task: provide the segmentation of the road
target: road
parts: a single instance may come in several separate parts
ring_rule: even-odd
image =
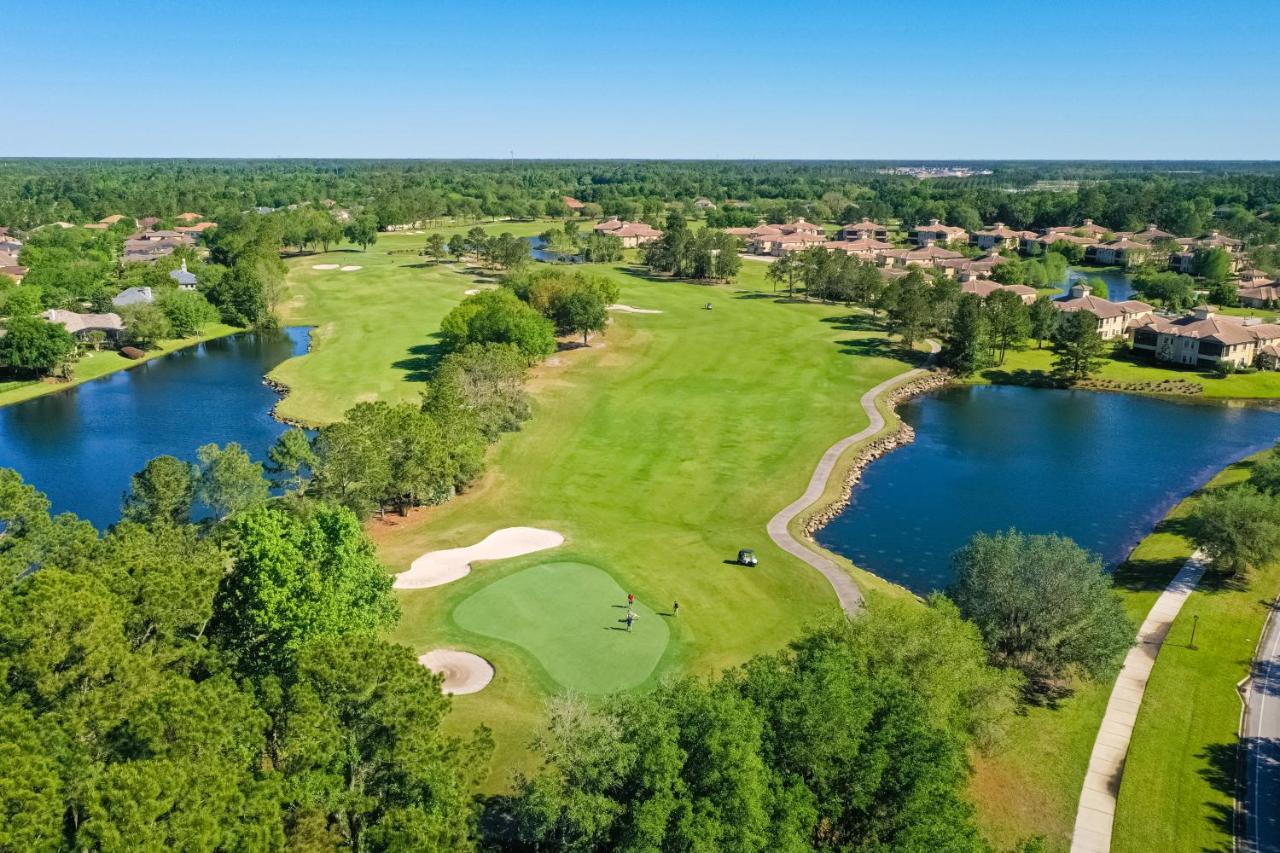
[[[1245,751],[1245,772],[1241,806],[1243,837],[1238,848],[1244,853],[1280,853],[1280,619],[1273,607],[1260,641],[1245,695],[1246,708],[1243,729],[1243,744]]]

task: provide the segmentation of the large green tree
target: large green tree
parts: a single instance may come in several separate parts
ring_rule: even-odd
[[[1254,485],[1247,483],[1231,487],[1211,490],[1198,499],[1188,521],[1191,537],[1195,544],[1209,556],[1215,569],[1229,574],[1243,575],[1275,559],[1280,552],[1280,499],[1273,494],[1259,491]]]
[[[259,674],[284,672],[296,663],[298,653],[313,637],[372,637],[395,622],[399,610],[391,591],[391,577],[377,559],[373,547],[353,512],[339,506],[318,504],[295,510],[281,505],[261,506],[234,517],[230,523],[232,564],[215,599],[215,637],[238,661],[242,671]]]
[[[956,580],[948,592],[963,616],[978,625],[994,662],[1018,669],[1034,682],[1042,684],[1076,672],[1099,679],[1114,671],[1133,641],[1135,627],[1130,623],[1099,559],[1065,537],[1030,535],[1011,530],[997,535],[977,534],[952,557]]]
[[[1091,314],[1082,310],[1063,312],[1054,335],[1054,348],[1053,375],[1061,380],[1076,381],[1087,379],[1102,366],[1105,343],[1098,330],[1098,320]]]
[[[68,363],[75,349],[75,339],[59,324],[47,322],[40,317],[21,315],[9,316],[4,327],[5,334],[0,337],[0,366],[20,375],[47,375]]]
[[[188,522],[195,495],[195,481],[192,466],[172,456],[162,455],[149,460],[142,470],[132,476],[130,490],[125,497],[123,515],[125,519],[145,524],[178,524]]]

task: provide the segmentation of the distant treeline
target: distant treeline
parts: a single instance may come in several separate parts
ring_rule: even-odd
[[[660,220],[670,203],[683,204],[691,214],[702,212],[693,202],[702,197],[719,206],[773,219],[802,215],[819,221],[892,218],[910,224],[936,217],[967,228],[998,220],[1019,228],[1064,224],[1086,217],[1117,230],[1133,230],[1152,220],[1177,233],[1192,233],[1213,226],[1244,235],[1271,226],[1268,215],[1280,202],[1280,164],[1267,162],[969,162],[962,165],[993,170],[991,175],[923,180],[878,171],[890,166],[916,163],[809,161],[537,161],[197,160],[28,160],[0,160],[0,225],[23,228],[57,220],[92,221],[113,213],[164,216],[192,210],[217,218],[236,211],[327,200],[373,213],[381,226],[449,217],[467,219],[566,215],[565,194],[588,204],[586,213]],[[1049,189],[1037,187],[1040,181],[1054,182]]]

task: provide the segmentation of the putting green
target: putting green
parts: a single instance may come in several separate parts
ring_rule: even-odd
[[[637,687],[652,674],[670,639],[666,619],[638,601],[635,608],[638,617],[631,632],[625,631],[626,591],[601,569],[577,562],[551,562],[529,567],[492,583],[463,600],[453,611],[453,619],[463,629],[516,644],[531,653],[551,677],[563,687],[584,693],[600,694]]]

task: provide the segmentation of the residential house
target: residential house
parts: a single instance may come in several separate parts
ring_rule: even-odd
[[[931,220],[925,225],[919,225],[909,231],[907,240],[918,246],[925,246],[935,243],[967,243],[969,233],[962,228],[943,224],[936,218]]]
[[[201,221],[204,217],[200,214],[193,212],[185,212],[176,216],[175,220],[190,224]]]
[[[1064,242],[1079,246],[1087,250],[1088,246],[1097,244],[1099,238],[1092,236],[1082,236],[1063,230],[1048,229],[1037,236],[1025,237],[1020,240],[1020,250],[1026,254],[1039,254],[1049,251],[1055,243]]]
[[[152,304],[155,300],[151,287],[130,287],[122,291],[111,300],[114,307],[123,307],[140,304]]]
[[[1009,258],[996,254],[989,254],[976,258],[969,258],[945,259],[937,262],[937,266],[950,270],[957,281],[963,282],[989,278],[994,267],[1002,263],[1008,262]]]
[[[863,259],[877,259],[881,253],[895,249],[893,244],[869,238],[864,238],[853,240],[847,240],[827,241],[821,244],[829,251],[840,252]]]
[[[573,197],[565,195],[561,199],[564,204],[572,213],[580,214],[585,207],[585,203]]]
[[[1056,226],[1044,229],[1044,235],[1054,234],[1061,235],[1068,234],[1088,238],[1092,238],[1094,242],[1100,242],[1108,235],[1112,233],[1109,229],[1098,225],[1091,219],[1085,218],[1080,226]]]
[[[193,238],[200,236],[212,229],[217,227],[217,222],[205,221],[191,226],[176,226],[174,232],[180,235],[186,235]],[[342,214],[348,212],[340,210],[334,214],[334,218],[339,222],[343,221]]]
[[[49,309],[41,315],[47,322],[60,324],[76,338],[82,340],[94,332],[103,332],[110,339],[115,340],[124,329],[124,325],[119,315],[114,313],[98,314],[84,314],[58,309]]]
[[[736,227],[724,229],[727,233],[745,241],[748,251],[756,254],[771,255],[779,254],[784,250],[779,247],[780,242],[788,246],[788,251],[798,247],[803,248],[827,241],[822,227],[801,219],[780,225],[769,224],[761,219],[755,227],[749,228]]]
[[[1244,242],[1222,235],[1215,230],[1201,237],[1195,238],[1180,238],[1176,241],[1181,245],[1182,250],[1170,254],[1168,261],[1169,269],[1189,275],[1194,270],[1196,257],[1198,253],[1217,248],[1225,250],[1231,257],[1233,271],[1243,264],[1243,257],[1239,254]]]
[[[634,222],[622,221],[615,217],[604,222],[596,224],[592,229],[596,232],[618,237],[622,242],[624,248],[635,248],[655,241],[662,237],[662,232],[642,222]]]
[[[1077,282],[1071,286],[1069,294],[1054,301],[1054,306],[1064,312],[1084,311],[1093,315],[1098,321],[1098,331],[1103,339],[1113,339],[1125,336],[1128,330],[1149,320],[1153,317],[1154,310],[1151,305],[1135,300],[1128,300],[1121,302],[1114,302],[1091,295],[1091,290],[1087,285]]]
[[[1260,323],[1241,318],[1218,316],[1209,306],[1199,306],[1190,315],[1174,320],[1155,317],[1134,332],[1133,350],[1153,356],[1156,360],[1201,368],[1212,368],[1221,363],[1229,363],[1237,367],[1250,366],[1264,350],[1280,343],[1280,325]]]
[[[1150,245],[1162,240],[1176,240],[1175,235],[1159,229],[1155,223],[1150,223],[1145,226],[1143,230],[1135,233],[1131,236],[1133,240]]]
[[[1035,302],[1038,294],[1035,289],[1025,285],[1005,285],[989,280],[975,280],[961,282],[961,293],[972,293],[983,299],[998,291],[1007,291],[1016,294],[1024,304],[1029,305]]]
[[[1256,268],[1242,270],[1236,274],[1241,287],[1271,283],[1272,277],[1264,271]]]
[[[822,246],[828,242],[824,236],[806,232],[792,232],[763,238],[754,245],[769,246],[765,252],[778,256],[792,252],[801,251],[816,246]]]
[[[945,249],[930,243],[919,248],[909,249],[892,249],[881,252],[879,257],[883,265],[888,266],[917,264],[926,267],[940,267],[942,261],[962,259],[965,257],[959,252]],[[942,267],[945,271],[950,268]]]
[[[889,237],[887,227],[865,218],[857,223],[843,225],[836,237],[841,241],[852,241],[862,239],[873,239],[888,243]]]
[[[161,221],[158,217],[148,216],[139,219],[137,224],[140,229],[144,230],[150,230]]]
[[[180,269],[171,270],[168,276],[177,283],[179,290],[188,291],[192,291],[196,290],[197,284],[197,279],[196,275],[188,271],[186,260],[182,259]]]
[[[1280,282],[1261,279],[1251,279],[1248,284],[1242,284],[1237,291],[1238,300],[1242,306],[1256,308],[1266,308],[1280,304]]]
[[[1149,255],[1151,248],[1148,244],[1135,241],[1125,235],[1109,242],[1088,246],[1085,250],[1085,258],[1087,262],[1103,265],[1115,265],[1127,268],[1142,263]]]
[[[974,232],[971,238],[971,243],[976,246],[987,251],[1005,249],[1018,249],[1021,238],[1028,237],[1033,238],[1038,236],[1033,232],[1010,229],[1002,222],[997,222],[992,227]]]

